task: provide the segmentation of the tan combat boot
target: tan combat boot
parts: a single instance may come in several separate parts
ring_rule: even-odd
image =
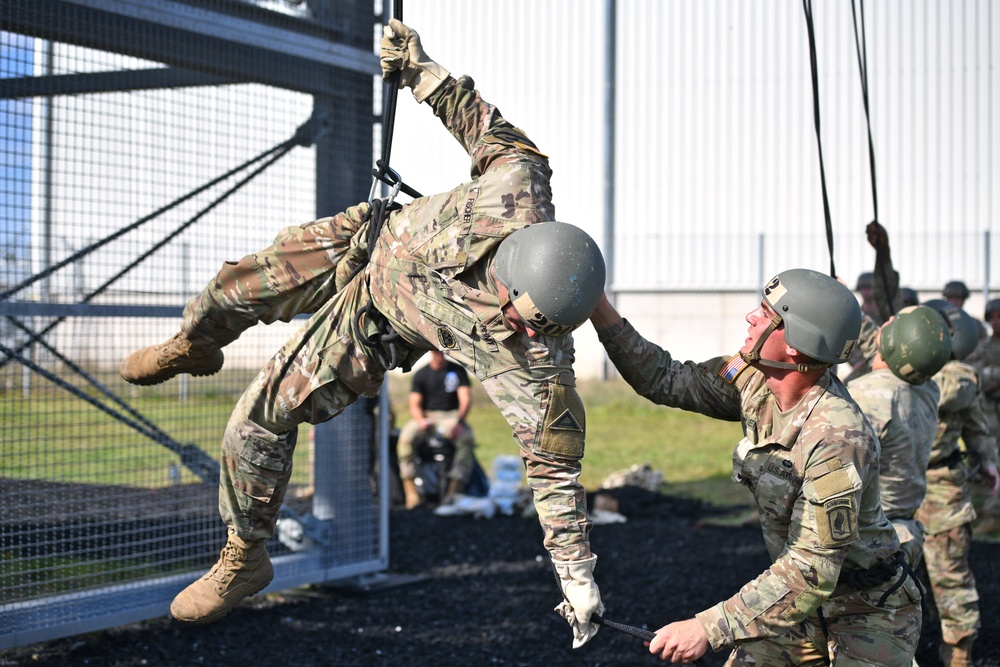
[[[422,501],[415,483],[413,479],[403,479],[401,480],[403,488],[406,509],[413,509],[421,505]]]
[[[182,333],[178,333],[172,338],[161,344],[143,348],[127,356],[122,362],[119,369],[120,376],[130,383],[143,386],[159,384],[181,373],[188,373],[195,376],[213,375],[221,369],[224,361],[222,350],[210,345],[194,343]]]
[[[171,604],[170,611],[173,617],[180,621],[196,624],[210,623],[226,616],[238,602],[263,590],[273,579],[274,570],[265,547],[265,538],[247,542],[231,533],[216,565],[205,575],[178,594]]]

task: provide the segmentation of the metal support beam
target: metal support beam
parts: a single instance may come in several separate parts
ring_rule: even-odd
[[[243,80],[180,68],[157,68],[149,69],[13,78],[0,79],[0,99],[9,99],[102,93],[229,84],[243,82]]]
[[[302,92],[340,97],[343,89],[337,85],[338,74],[372,75],[380,71],[376,57],[370,48],[344,44],[349,40],[357,41],[357,35],[346,36],[308,21],[288,19],[279,27],[192,5],[164,0],[153,3],[141,0],[31,0],[6,12],[4,29],[11,32],[128,55],[177,67],[192,69],[224,77],[257,82]]]

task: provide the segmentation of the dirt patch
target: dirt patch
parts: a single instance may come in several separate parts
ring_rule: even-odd
[[[229,617],[213,625],[189,628],[165,618],[41,644],[0,652],[0,665],[106,666],[283,664],[296,667],[337,665],[426,666],[492,665],[562,667],[664,664],[648,654],[640,640],[604,627],[590,644],[573,651],[569,626],[551,610],[561,599],[541,545],[541,531],[536,520],[500,516],[490,520],[436,516],[428,508],[412,511],[392,510],[390,520],[390,573],[421,578],[414,584],[361,595],[342,589],[314,587],[253,598],[241,604]],[[628,522],[595,526],[591,543],[600,560],[596,572],[609,620],[654,630],[672,620],[683,619],[731,595],[769,564],[759,529],[751,526],[721,527],[708,523],[715,511],[696,502],[625,487],[612,492]],[[1000,603],[1000,543],[976,542],[972,556],[982,598],[984,627],[975,649],[975,665],[1000,665]],[[722,665],[726,655],[708,654],[707,665]],[[919,663],[924,667],[936,664],[927,654]]]

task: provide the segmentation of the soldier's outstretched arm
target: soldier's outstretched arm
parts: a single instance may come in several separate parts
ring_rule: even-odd
[[[393,72],[400,71],[400,87],[410,87],[418,102],[427,102],[448,130],[472,157],[472,177],[478,177],[499,158],[522,159],[547,163],[547,158],[523,132],[504,119],[496,107],[482,99],[471,77],[463,76],[455,80],[446,69],[428,57],[416,32],[395,19],[391,19],[384,31],[380,47],[380,59],[384,80],[388,80]]]

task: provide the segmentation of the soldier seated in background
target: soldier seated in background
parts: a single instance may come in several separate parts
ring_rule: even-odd
[[[406,508],[411,509],[421,504],[422,499],[415,483],[417,459],[414,449],[415,439],[435,431],[452,442],[455,450],[448,476],[449,480],[444,499],[440,499],[443,504],[451,502],[455,495],[462,492],[474,465],[474,440],[472,430],[465,421],[472,404],[471,386],[467,372],[459,365],[448,361],[440,351],[431,351],[429,363],[414,373],[408,400],[408,407],[411,418],[400,431],[397,447],[397,455]]]

